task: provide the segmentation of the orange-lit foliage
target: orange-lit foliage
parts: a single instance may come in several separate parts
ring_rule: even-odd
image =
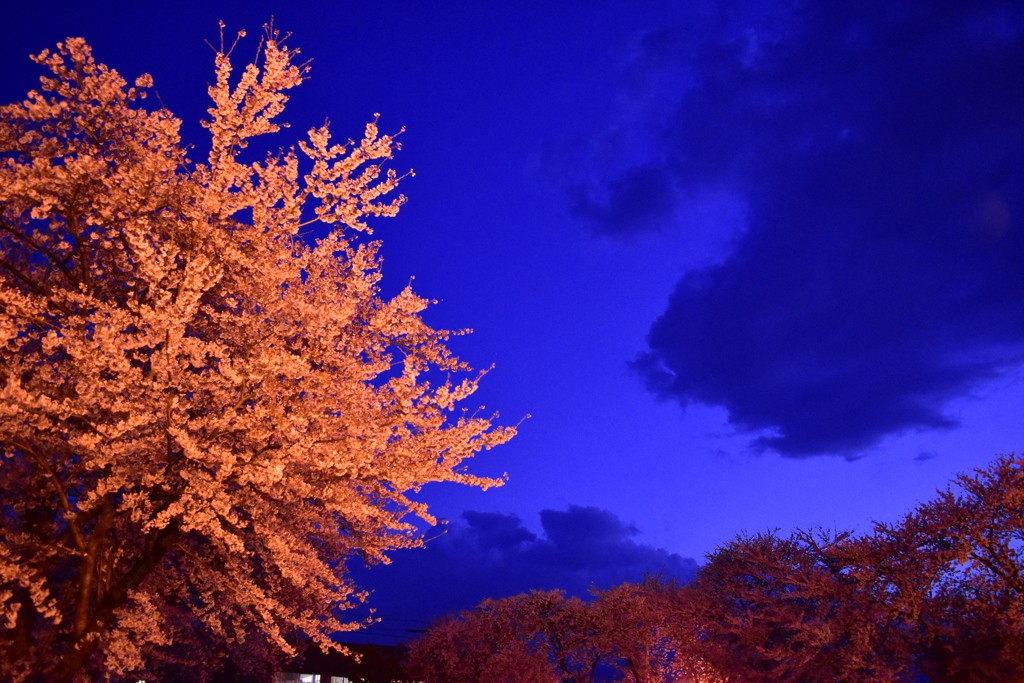
[[[458,618],[448,617],[433,625],[426,635],[415,641],[410,652],[410,673],[428,683],[470,683],[514,680],[532,683],[585,683],[593,680],[597,666],[606,654],[605,645],[599,638],[598,624],[589,606],[578,598],[568,598],[560,591],[534,591],[497,600],[488,599],[472,610],[462,612]]]
[[[650,576],[643,584],[625,584],[596,593],[597,599],[589,604],[554,593],[536,592],[484,603],[475,610],[441,623],[413,646],[414,662],[431,664],[426,682],[456,681],[462,654],[484,648],[490,658],[522,652],[545,654],[552,674],[565,683],[592,681],[600,667],[631,683],[832,683],[901,683],[926,680],[935,683],[1004,683],[1024,680],[1024,457],[1000,456],[987,470],[959,477],[948,489],[895,524],[879,524],[868,534],[799,531],[786,538],[773,532],[740,536],[712,553],[691,584],[679,585]]]
[[[498,602],[499,606],[498,612],[508,621],[514,624],[518,633],[529,639],[547,659],[563,683],[585,683],[593,681],[598,665],[607,656],[607,645],[600,639],[601,626],[589,605],[576,597],[566,598],[562,591],[537,591],[510,597]]]
[[[471,476],[458,467],[466,458],[513,436],[484,418],[453,415],[455,404],[476,390],[476,378],[428,384],[425,372],[460,373],[469,370],[445,348],[449,333],[428,328],[419,315],[428,303],[407,289],[389,301],[379,297],[379,243],[359,241],[367,216],[393,216],[405,198],[383,200],[400,179],[382,167],[399,145],[372,122],[360,144],[332,144],[326,127],[313,129],[298,149],[272,154],[254,163],[238,158],[254,137],[280,130],[275,118],[307,71],[271,29],[262,41],[258,59],[233,83],[228,49],[218,51],[207,127],[213,139],[206,163],[192,163],[178,137],[179,122],[166,110],[147,111],[139,104],[153,80],[145,74],[129,89],[117,72],[95,62],[84,40],[70,39],[33,59],[53,72],[25,101],[0,108],[0,638],[0,679],[68,681],[81,671],[145,674],[153,662],[215,656],[206,646],[289,652],[285,636],[297,629],[328,647],[330,632],[358,628],[336,612],[363,597],[345,576],[343,559],[354,554],[379,562],[387,550],[420,543],[407,513],[431,520],[425,506],[407,496],[429,481],[452,481],[487,487],[501,481]],[[326,237],[308,245],[299,230],[313,221],[326,227]]]
[[[692,585],[681,588],[666,620],[692,634],[704,656],[725,678],[738,681],[904,681],[924,673],[928,680],[985,683],[1024,681],[1024,458],[1002,455],[987,470],[959,477],[948,489],[895,524],[879,524],[866,536],[797,533],[786,539],[768,533],[738,538],[712,554]]]
[[[631,683],[721,683],[702,660],[672,638],[666,620],[678,587],[652,578],[639,585],[625,584],[600,593],[590,604],[575,597],[566,598],[562,591],[534,591],[497,600],[487,599],[474,609],[439,621],[411,645],[408,674],[429,683],[468,683],[521,680],[525,682],[593,683],[617,672],[619,680]]]
[[[875,573],[884,577],[890,602],[909,618],[902,632],[917,665],[931,680],[976,683],[1024,680],[1024,456],[1001,455],[987,469],[958,477],[951,486],[895,525],[879,525],[875,535],[882,552],[876,551]]]
[[[673,613],[673,628],[683,628],[684,642],[697,643],[702,656],[725,680],[758,683],[781,681],[841,681],[879,683],[899,680],[906,663],[890,652],[889,605],[866,587],[859,575],[859,559],[851,549],[851,534],[799,532],[786,539],[771,533],[742,536],[716,550],[700,570],[694,583],[680,589]]]
[[[704,651],[695,641],[692,633],[675,620],[681,588],[675,581],[664,581],[659,575],[648,575],[641,584],[625,583],[607,590],[596,592],[597,600],[589,606],[598,624],[598,636],[606,653],[604,665],[619,672],[619,680],[631,683],[655,683],[680,682],[721,683],[704,658]]]
[[[499,600],[486,600],[473,610],[463,611],[457,616],[449,615],[432,624],[430,629],[411,645],[406,669],[410,675],[427,683],[555,683],[560,680],[545,651],[534,639],[531,614],[521,613],[511,608],[510,602],[524,596]],[[524,619],[531,620],[531,625],[523,624]]]

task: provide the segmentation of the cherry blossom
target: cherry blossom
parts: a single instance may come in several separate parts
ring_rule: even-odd
[[[411,497],[429,482],[457,482],[487,488],[503,481],[466,473],[464,460],[511,438],[515,430],[456,407],[476,390],[479,378],[446,347],[453,332],[431,329],[420,317],[429,302],[406,289],[388,301],[379,296],[380,242],[368,241],[367,218],[394,216],[406,198],[393,195],[401,176],[386,167],[400,144],[371,121],[360,142],[334,143],[326,126],[313,129],[297,148],[257,157],[249,147],[255,137],[279,131],[288,90],[302,83],[308,71],[278,32],[268,27],[255,62],[236,74],[222,38],[205,126],[212,138],[205,163],[190,160],[171,112],[141,107],[154,79],[144,73],[130,88],[117,71],[95,62],[85,40],[73,37],[33,58],[52,73],[22,102],[0,107],[0,501],[0,679],[14,681],[152,673],[158,664],[208,659],[259,638],[252,647],[290,655],[289,634],[303,631],[323,647],[335,647],[330,635],[362,626],[341,613],[366,597],[345,574],[346,557],[386,563],[388,550],[421,544],[410,513],[433,522],[425,505]],[[310,225],[320,226],[321,239],[310,241]]]

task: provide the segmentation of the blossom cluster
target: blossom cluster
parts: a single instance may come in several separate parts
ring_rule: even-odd
[[[410,675],[430,683],[471,683],[512,680],[524,683],[587,682],[602,674],[604,679],[640,683],[802,682],[899,683],[918,680],[993,683],[1024,680],[1024,457],[1003,455],[983,471],[959,477],[947,490],[894,524],[877,524],[872,533],[799,531],[787,537],[771,532],[740,536],[712,553],[689,585],[654,577],[599,592],[591,603],[554,593],[536,592],[483,602],[478,608],[439,620],[411,646]]]
[[[420,316],[429,302],[407,289],[388,301],[379,296],[380,243],[365,240],[367,217],[394,216],[405,199],[391,196],[401,177],[384,167],[400,145],[370,122],[360,143],[333,144],[327,127],[315,128],[299,146],[252,162],[242,159],[254,137],[277,131],[288,92],[308,75],[280,34],[268,29],[257,59],[233,79],[230,51],[221,40],[206,127],[212,139],[205,163],[189,160],[172,113],[140,106],[154,80],[143,74],[131,88],[117,72],[95,61],[85,40],[73,37],[33,58],[52,73],[24,101],[0,108],[0,501],[0,680],[71,680],[78,672],[146,674],[157,662],[183,662],[259,639],[271,651],[290,654],[289,633],[304,632],[328,648],[331,633],[360,627],[339,612],[366,597],[345,577],[346,558],[387,562],[386,551],[420,543],[408,513],[433,521],[424,504],[409,497],[428,482],[447,481],[487,487],[503,482],[465,473],[464,459],[511,438],[515,430],[455,410],[476,389],[478,378],[446,348],[451,332],[431,329]],[[302,230],[313,223],[324,227],[314,242]]]

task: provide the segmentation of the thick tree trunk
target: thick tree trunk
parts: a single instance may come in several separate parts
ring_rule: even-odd
[[[177,522],[172,522],[168,527],[150,533],[144,553],[124,577],[114,585],[99,604],[91,621],[83,633],[74,639],[68,650],[63,653],[54,670],[45,680],[49,683],[71,683],[76,674],[84,668],[96,650],[105,634],[114,623],[116,611],[125,604],[131,591],[139,586],[146,577],[155,569],[166,554],[176,543],[180,535]]]

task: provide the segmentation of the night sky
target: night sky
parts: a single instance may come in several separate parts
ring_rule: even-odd
[[[439,301],[425,316],[434,327],[475,330],[452,345],[475,368],[494,366],[471,403],[499,411],[504,424],[524,423],[514,442],[476,458],[469,468],[480,475],[509,474],[507,486],[485,492],[451,485],[428,486],[421,495],[448,524],[429,531],[427,549],[396,553],[393,565],[355,572],[386,621],[375,633],[382,640],[449,610],[534,588],[561,588],[579,594],[657,571],[686,579],[707,552],[743,531],[823,527],[869,531],[872,520],[894,521],[962,472],[1021,447],[1024,338],[1024,7],[1018,2],[653,2],[213,2],[49,2],[4,9],[0,100],[21,100],[43,72],[27,58],[69,36],[86,37],[97,57],[129,79],[150,72],[163,104],[180,117],[193,160],[204,157],[206,86],[212,79],[218,20],[249,33],[234,53],[238,67],[255,53],[261,26],[271,18],[312,63],[311,79],[293,94],[283,118],[293,127],[268,138],[261,150],[287,146],[328,117],[336,137],[358,137],[377,111],[384,133],[407,127],[394,168],[416,170],[401,186],[409,201],[398,218],[374,223],[383,242],[385,293],[396,293],[413,277],[416,292]]]

